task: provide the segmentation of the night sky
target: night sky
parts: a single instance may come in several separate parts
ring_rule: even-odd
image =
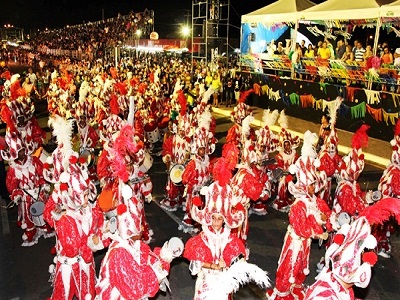
[[[0,0],[0,25],[11,24],[17,27],[24,28],[26,33],[33,29],[55,28],[59,28],[67,25],[80,24],[84,21],[96,21],[101,20],[104,12],[104,18],[115,17],[119,12],[123,15],[127,14],[131,11],[137,12],[141,12],[147,9],[155,11],[155,29],[159,34],[161,38],[167,38],[171,37],[171,33],[181,24],[185,22],[185,13],[191,13],[192,4],[192,0],[166,0],[162,1],[152,0],[141,1],[111,0],[14,0],[10,1]],[[236,26],[240,26],[240,16],[274,2],[273,0],[262,1],[250,0],[246,1],[242,0],[231,0],[230,23]]]

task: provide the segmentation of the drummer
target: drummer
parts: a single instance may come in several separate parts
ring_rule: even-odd
[[[10,151],[1,150],[2,158],[8,161],[10,166],[7,175],[6,185],[9,193],[11,201],[18,205],[18,214],[17,225],[25,231],[22,237],[23,241],[22,246],[32,246],[37,244],[40,236],[49,237],[54,236],[54,233],[49,226],[45,223],[41,217],[42,211],[35,210],[35,218],[33,218],[31,209],[33,204],[37,202],[46,202],[49,195],[50,187],[43,177],[43,165],[39,158],[35,156],[31,156],[28,149],[32,149],[32,143],[29,144],[27,141],[20,139],[18,134],[6,136],[6,142]]]
[[[186,111],[187,102],[182,90],[178,91],[179,96],[178,97],[180,105],[180,114],[178,117],[177,132],[165,140],[163,144],[162,159],[166,165],[169,176],[168,177],[166,187],[166,197],[160,202],[163,208],[169,211],[176,211],[179,205],[183,205],[184,199],[183,195],[184,193],[184,186],[171,180],[170,172],[175,165],[185,165],[190,157],[190,148],[192,131],[190,119],[190,115]]]

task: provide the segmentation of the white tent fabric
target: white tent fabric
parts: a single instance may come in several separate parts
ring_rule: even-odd
[[[380,15],[382,18],[386,18],[400,17],[400,0],[398,0],[389,4],[383,5],[382,5],[380,9]]]
[[[312,7],[303,11],[299,14],[301,20],[345,20],[368,19],[374,19],[379,17],[380,9],[380,5],[374,0],[351,0],[346,1],[340,0],[328,0],[320,4]]]
[[[295,22],[299,19],[297,13],[311,7],[316,4],[308,0],[278,0],[278,1],[245,15],[241,16],[241,23],[258,23],[271,24],[283,22]]]

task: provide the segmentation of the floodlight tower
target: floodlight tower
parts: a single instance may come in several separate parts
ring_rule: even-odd
[[[216,63],[216,60],[227,64],[229,45],[229,14],[230,0],[192,0],[192,66],[194,60],[202,61],[208,65],[210,63]]]

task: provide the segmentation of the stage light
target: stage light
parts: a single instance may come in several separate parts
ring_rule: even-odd
[[[191,32],[190,28],[187,26],[183,26],[181,30],[183,36],[186,37],[190,36],[190,32]]]

